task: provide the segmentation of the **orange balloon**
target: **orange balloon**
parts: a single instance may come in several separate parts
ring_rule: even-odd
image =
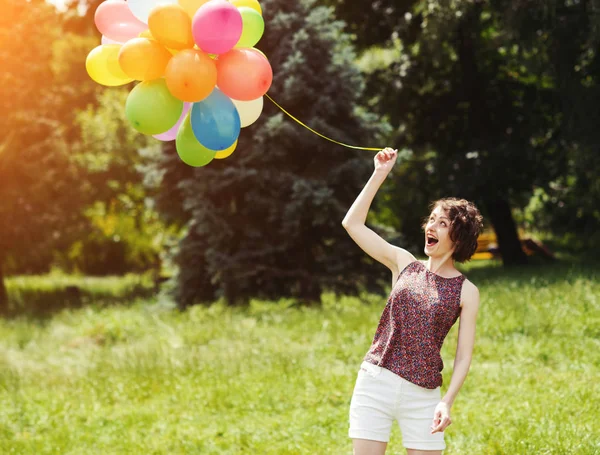
[[[220,55],[216,63],[218,74],[217,84],[220,90],[226,95],[233,99],[243,101],[250,101],[259,98],[265,94],[271,86],[273,75],[271,66],[267,58],[260,52],[252,48],[233,49]]]
[[[170,52],[157,42],[146,38],[135,38],[130,40],[122,46],[118,56],[119,64],[125,73],[130,77],[136,80],[147,81],[157,79],[163,76],[166,68],[172,56]]]
[[[185,49],[173,56],[167,66],[165,74],[166,82],[171,94],[182,101],[191,102],[198,102],[208,97],[215,87],[217,80],[217,69],[214,61],[207,54],[202,51],[193,49]]]
[[[205,3],[210,0],[178,0],[179,5],[183,8],[192,20],[197,10]]]
[[[193,48],[194,42],[191,27],[191,18],[182,7],[177,4],[162,4],[153,8],[150,14],[148,21],[149,29],[155,39],[168,48],[175,49],[180,49]]]

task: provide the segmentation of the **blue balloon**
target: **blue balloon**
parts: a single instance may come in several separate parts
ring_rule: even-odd
[[[200,144],[209,149],[217,151],[224,150],[232,146],[238,138],[241,130],[241,122],[239,114],[231,99],[224,94],[216,87],[211,94],[203,100],[193,104],[190,120],[194,135]]]

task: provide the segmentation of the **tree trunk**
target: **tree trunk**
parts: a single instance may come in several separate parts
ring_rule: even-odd
[[[509,266],[527,264],[527,257],[522,250],[516,227],[508,201],[502,198],[486,199],[485,204],[498,241],[498,246],[502,257],[504,266]]]
[[[5,284],[3,270],[3,263],[2,265],[3,260],[0,255],[0,314],[8,314],[8,295],[7,290]]]

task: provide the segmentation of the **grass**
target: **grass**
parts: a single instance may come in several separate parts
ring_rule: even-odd
[[[169,301],[131,295],[137,286],[116,280],[77,283],[91,300],[81,307],[70,307],[41,319],[27,313],[0,322],[0,454],[351,454],[351,441],[347,436],[348,408],[360,362],[370,345],[386,296],[369,295],[353,298],[324,295],[322,308],[305,308],[283,299],[277,302],[253,301],[249,308],[229,308],[218,302],[209,307],[194,307],[185,313],[176,312]],[[451,410],[453,424],[446,430],[447,454],[600,454],[600,384],[600,267],[561,263],[506,271],[490,263],[472,265],[465,273],[479,286],[482,298],[474,356],[470,372]],[[51,295],[65,286],[56,278],[44,287],[40,277],[11,279],[8,284],[11,295]],[[450,331],[442,352],[445,366],[443,394],[450,381],[458,324]],[[403,454],[400,430],[395,423],[387,454]],[[129,296],[128,305],[102,305],[95,302],[116,302]]]

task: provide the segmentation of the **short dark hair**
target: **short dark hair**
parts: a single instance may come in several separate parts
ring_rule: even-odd
[[[430,213],[439,206],[447,213],[450,220],[450,239],[456,246],[452,258],[459,263],[463,263],[467,261],[472,257],[476,250],[478,245],[477,240],[483,229],[483,218],[475,204],[467,200],[450,197],[437,200],[430,203]],[[425,229],[429,216],[423,220],[422,228]]]

